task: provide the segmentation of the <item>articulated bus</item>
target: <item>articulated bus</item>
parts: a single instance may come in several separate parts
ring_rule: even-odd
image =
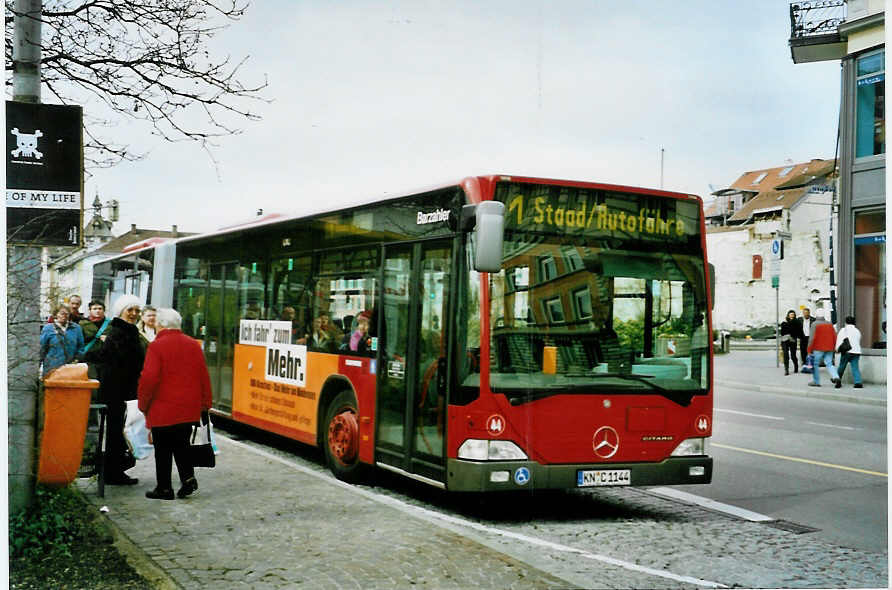
[[[321,448],[334,475],[355,482],[373,465],[450,491],[486,491],[710,483],[713,469],[706,442],[712,433],[711,269],[706,260],[702,201],[694,195],[593,183],[498,175],[468,178],[449,186],[321,214],[259,221],[243,226],[141,247],[95,266],[93,298],[111,302],[122,293],[136,293],[155,306],[174,307],[183,316],[183,331],[201,342],[214,387],[214,414]]]

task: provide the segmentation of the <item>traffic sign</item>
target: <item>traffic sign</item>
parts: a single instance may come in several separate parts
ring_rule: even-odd
[[[770,246],[772,259],[777,260],[783,259],[783,240],[779,238],[774,238],[772,241]]]

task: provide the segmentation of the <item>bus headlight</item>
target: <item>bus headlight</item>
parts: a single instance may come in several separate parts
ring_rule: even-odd
[[[487,461],[528,460],[527,455],[514,443],[510,441],[496,440],[466,439],[458,449],[458,458],[479,461]]]
[[[690,438],[683,441],[679,444],[671,454],[671,456],[681,456],[704,455],[706,454],[706,438],[701,437],[697,438]]]

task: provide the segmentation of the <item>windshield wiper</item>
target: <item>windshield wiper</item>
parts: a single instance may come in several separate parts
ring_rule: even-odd
[[[647,380],[655,377],[650,375],[618,373],[589,373],[585,377],[597,379],[610,378],[643,383],[647,385],[656,393],[684,407],[690,404],[695,392],[688,390],[670,390]],[[508,394],[511,405],[519,405],[546,398],[554,395],[582,393],[592,393],[591,385],[569,384],[565,387],[561,387],[559,390],[553,389],[536,390],[530,389],[525,389],[518,395],[512,396],[510,390],[503,392]]]

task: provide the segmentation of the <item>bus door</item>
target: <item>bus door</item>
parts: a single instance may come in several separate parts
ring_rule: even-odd
[[[211,263],[210,268],[210,277],[207,301],[207,315],[206,334],[204,339],[205,355],[213,392],[214,407],[230,411],[232,407],[232,373],[234,353],[234,345],[237,340],[238,331],[238,278],[237,265],[233,263]]]
[[[445,482],[445,424],[448,380],[447,375],[447,337],[452,240],[438,240],[420,243],[396,245],[385,249],[380,347],[376,460],[383,465],[439,482]]]

